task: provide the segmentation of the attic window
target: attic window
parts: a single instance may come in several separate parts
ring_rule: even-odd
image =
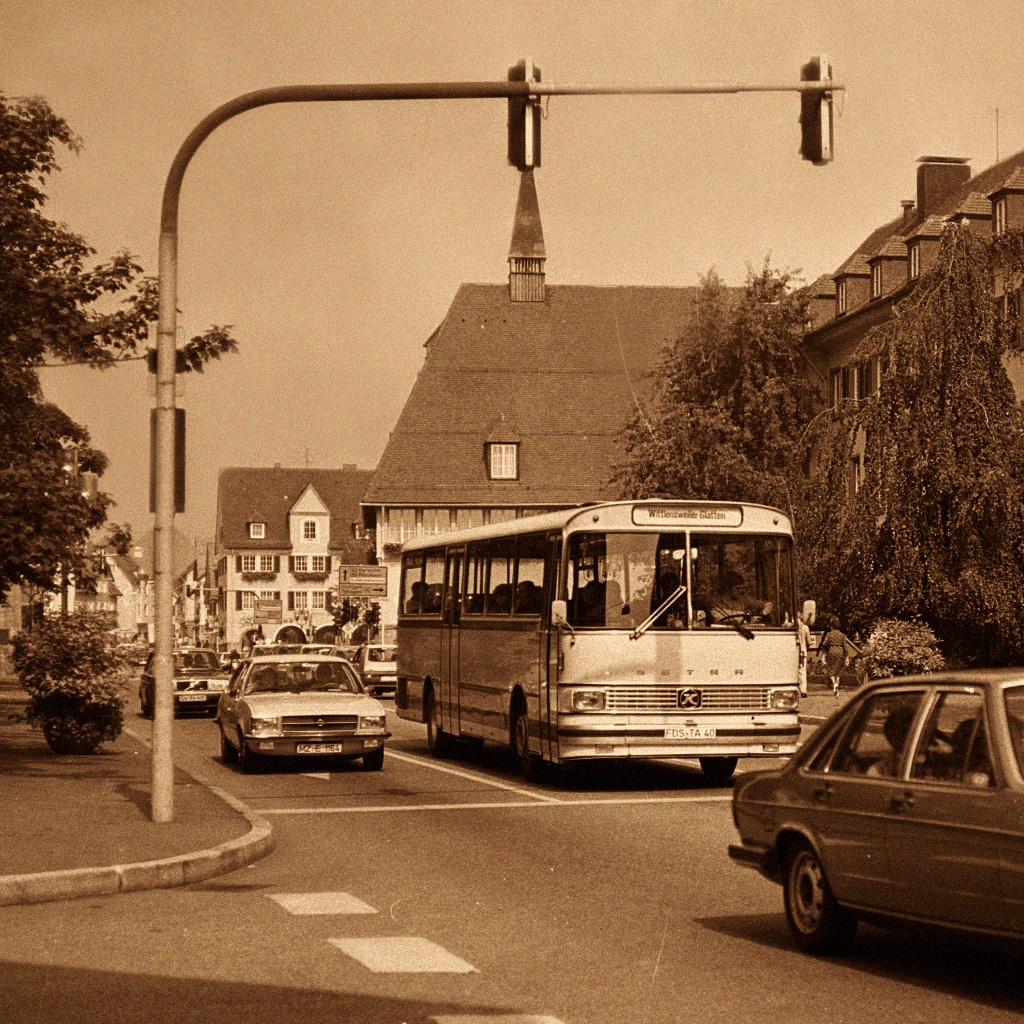
[[[1007,228],[1007,201],[1005,196],[996,201],[993,208],[994,220],[994,233],[998,235],[1006,232]]]
[[[880,261],[872,266],[872,275],[871,279],[872,297],[879,297],[882,293],[882,267]]]
[[[489,443],[487,447],[489,478],[493,480],[515,480],[519,478],[518,467],[518,443]]]
[[[916,243],[909,247],[909,277],[912,281],[920,276],[920,244]]]
[[[266,524],[263,522],[251,522],[248,524],[249,528],[249,539],[265,539],[265,530]]]
[[[307,520],[303,522],[303,539],[308,541],[309,540],[317,540],[317,524],[315,520]]]
[[[837,299],[837,314],[844,314],[847,310],[847,281],[844,279],[838,282],[836,295]]]

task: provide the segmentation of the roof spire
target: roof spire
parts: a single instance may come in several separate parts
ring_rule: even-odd
[[[544,301],[545,295],[544,279],[546,254],[533,169],[522,171],[508,259],[510,296],[512,301]]]

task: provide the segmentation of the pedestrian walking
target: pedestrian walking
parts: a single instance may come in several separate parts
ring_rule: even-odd
[[[838,617],[832,616],[829,621],[829,629],[823,638],[819,646],[819,652],[824,657],[826,673],[829,677],[832,685],[834,696],[838,696],[841,672],[846,666],[851,658],[860,655],[860,651],[853,642],[840,631]]]
[[[803,612],[797,612],[797,639],[799,651],[798,680],[799,692],[801,697],[808,697],[808,661],[811,638],[810,629]]]

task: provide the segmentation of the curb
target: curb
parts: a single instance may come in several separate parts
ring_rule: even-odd
[[[270,823],[253,811],[244,803],[216,786],[208,785],[208,789],[250,822],[250,832],[211,848],[162,859],[111,866],[72,869],[26,874],[0,876],[0,906],[18,905],[187,885],[235,870],[264,857],[272,851],[274,842]]]

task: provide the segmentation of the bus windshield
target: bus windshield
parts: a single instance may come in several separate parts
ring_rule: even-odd
[[[742,624],[754,629],[791,628],[795,621],[790,538],[780,535],[690,533],[688,550],[686,533],[614,533],[580,532],[569,537],[566,591],[568,621],[575,628],[636,628],[682,587],[681,595],[660,613],[651,629],[730,629]]]

